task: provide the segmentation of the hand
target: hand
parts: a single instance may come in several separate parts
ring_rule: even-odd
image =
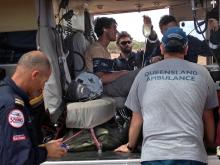
[[[143,17],[143,21],[144,23],[142,29],[143,34],[147,39],[151,33],[153,26],[152,25],[151,18],[148,16],[144,15]]]
[[[130,153],[131,151],[127,148],[127,144],[123,144],[125,145],[122,145],[114,150],[114,152],[119,152]]]
[[[45,146],[47,150],[48,154],[47,157],[49,158],[53,158],[57,159],[63,157],[67,152],[67,150],[65,148],[61,147],[63,139],[61,138],[62,139],[52,140],[45,144]]]
[[[151,18],[149,16],[145,15],[144,14],[143,19],[144,24],[147,24],[152,25]]]
[[[219,27],[218,20],[214,19],[210,19],[209,18],[208,23],[210,30],[217,31],[218,31]]]
[[[155,56],[150,59],[150,63],[155,63],[162,60],[162,57],[160,56]]]
[[[142,49],[141,49],[137,50],[137,52],[138,56],[140,53],[142,55],[144,52],[144,50]]]

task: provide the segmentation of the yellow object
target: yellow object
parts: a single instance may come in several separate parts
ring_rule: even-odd
[[[30,100],[30,104],[31,106],[35,105],[43,100],[43,94],[39,95],[39,96],[34,98]]]
[[[18,98],[15,98],[15,104],[17,104],[23,106],[24,106],[24,101]]]

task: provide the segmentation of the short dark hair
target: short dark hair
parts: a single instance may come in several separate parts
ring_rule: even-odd
[[[133,39],[128,32],[124,31],[121,31],[119,34],[118,32],[117,39],[116,43],[118,44],[120,39],[125,37],[129,37],[132,41]]]
[[[104,17],[98,17],[98,19],[97,17],[95,21],[95,25],[94,29],[97,36],[98,37],[100,37],[103,33],[103,28],[109,28],[112,26],[110,25],[117,24],[116,20],[112,18]]]
[[[181,42],[177,40],[170,40],[167,45],[165,48],[164,46],[165,52],[174,53],[184,53],[185,47],[183,47]]]
[[[161,27],[161,26],[169,24],[171,22],[175,22],[177,25],[177,21],[175,17],[171,15],[165,15],[163,16],[162,16],[159,22],[159,26]]]

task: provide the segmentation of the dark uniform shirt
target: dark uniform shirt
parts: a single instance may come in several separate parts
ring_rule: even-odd
[[[42,147],[38,147],[37,141],[36,139],[37,135],[32,122],[31,115],[31,111],[27,94],[16,85],[11,79],[6,77],[3,81],[0,82],[0,142],[0,165],[36,165],[41,163],[46,160],[47,154],[46,149]]]
[[[144,52],[139,51],[141,52],[134,53],[136,52],[131,52],[128,56],[128,58],[124,58],[120,55],[118,58],[114,59],[115,65],[115,69],[116,71],[125,70],[134,70],[138,68],[141,68],[142,67],[143,53]]]
[[[203,41],[202,41],[197,38],[190,35],[188,35],[188,51],[186,56],[184,56],[184,59],[191,62],[197,63],[198,59],[198,55],[207,56],[212,56],[212,54],[211,54],[208,46],[205,40]]]
[[[219,31],[215,31],[211,30],[210,33],[210,37],[209,46],[212,51],[214,56],[215,56],[214,58],[214,62],[216,62],[219,66],[220,62],[220,28],[217,30]]]
[[[212,56],[212,55],[207,44],[205,40],[203,41],[202,41],[197,38],[190,35],[186,36],[188,37],[188,50],[187,55],[184,56],[184,59],[191,62],[197,63],[198,59],[198,55],[207,56]],[[152,51],[151,57],[152,57],[156,56],[161,55],[160,46],[159,44],[153,52]]]
[[[137,52],[139,53],[131,52],[128,56],[128,58],[126,59],[120,56],[117,58],[113,59],[95,58],[93,60],[93,69],[94,73],[101,72],[110,72],[124,70],[135,70],[136,68],[140,68],[142,67],[143,53],[144,52]]]

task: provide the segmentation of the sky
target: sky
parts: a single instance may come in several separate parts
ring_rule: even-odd
[[[136,12],[128,13],[117,14],[103,15],[99,15],[95,16],[95,18],[104,16],[107,17],[111,17],[115,19],[118,25],[117,29],[118,29],[119,33],[121,31],[126,31],[131,35],[133,39],[140,42],[144,42],[146,40],[145,39],[142,33],[143,19],[143,15],[147,15],[151,17],[152,22],[154,29],[157,33],[159,39],[161,40],[162,36],[162,35],[159,28],[159,21],[162,16],[165,15],[169,14],[169,10],[168,8],[164,8],[164,9],[153,10],[149,11]],[[197,34],[194,30],[192,33],[190,33],[194,28],[193,22],[192,21],[188,21],[186,22],[185,23],[185,27],[183,27],[183,30],[188,34],[194,35],[200,39],[202,39],[202,36]]]
[[[118,14],[104,15],[99,15],[95,16],[95,18],[104,16],[107,17],[111,17],[115,19],[118,25],[117,29],[118,29],[119,33],[121,31],[126,31],[131,35],[134,40],[139,41],[145,41],[145,39],[142,33],[143,19],[143,15],[147,15],[151,17],[151,20],[154,28],[157,33],[159,38],[162,36],[160,31],[159,28],[158,24],[161,17],[162,16],[170,13],[168,8],[165,9],[154,10],[148,11],[137,12],[127,13]]]

